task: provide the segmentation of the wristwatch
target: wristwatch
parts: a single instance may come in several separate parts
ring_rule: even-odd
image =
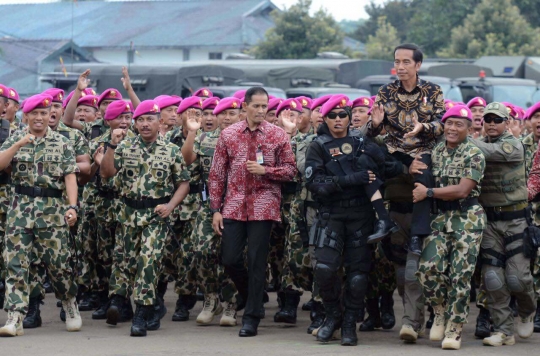
[[[108,143],[108,147],[112,149],[116,149],[117,147],[117,145],[114,145],[110,143]]]
[[[70,209],[76,210],[74,211],[78,213],[79,211],[79,207],[76,205],[70,205],[66,208],[69,210]]]
[[[210,209],[210,210],[212,214],[219,213],[221,212],[221,209]]]
[[[432,198],[433,198],[434,194],[434,192],[432,188],[428,188],[427,191],[427,197]]]

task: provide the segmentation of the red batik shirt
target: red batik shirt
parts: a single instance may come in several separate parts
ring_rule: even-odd
[[[295,158],[290,145],[290,140],[283,129],[263,121],[253,132],[248,128],[247,119],[232,125],[222,132],[216,146],[209,178],[209,185],[210,205],[211,209],[221,209],[223,218],[242,221],[267,220],[280,221],[281,186],[280,182],[293,180],[297,172],[295,162]],[[262,150],[266,175],[262,176],[249,173],[246,164],[248,160],[257,162],[256,153],[258,149]]]

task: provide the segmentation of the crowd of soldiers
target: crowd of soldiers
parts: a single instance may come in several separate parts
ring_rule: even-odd
[[[282,129],[288,137],[287,147],[296,160],[294,178],[281,183],[280,216],[273,218],[266,265],[268,284],[257,307],[256,320],[264,319],[269,290],[277,292],[279,311],[273,316],[276,323],[296,324],[301,295],[311,293],[311,299],[301,307],[311,313],[307,332],[323,343],[337,338],[344,345],[357,345],[357,323],[361,332],[393,328],[396,322],[393,308],[395,288],[404,303],[404,314],[399,335],[405,343],[415,343],[428,327],[430,340],[442,342],[442,349],[460,349],[471,298],[480,310],[474,335],[490,346],[514,345],[514,328],[521,339],[540,331],[540,210],[540,155],[535,155],[540,137],[540,102],[525,110],[509,103],[487,103],[479,96],[464,104],[445,101],[440,87],[417,77],[423,58],[417,46],[406,44],[395,48],[395,68],[399,79],[380,88],[377,96],[350,100],[344,95],[282,99],[270,96],[261,88],[252,88],[221,99],[212,96],[211,88],[201,88],[187,98],[164,94],[141,102],[131,86],[128,71],[123,69],[122,85],[130,100],[125,100],[117,88],[108,89],[98,96],[88,85],[90,70],[80,75],[76,89],[68,95],[54,87],[20,102],[16,89],[0,85],[0,171],[1,290],[0,301],[9,316],[0,336],[17,336],[42,324],[40,309],[47,292],[53,291],[68,332],[82,329],[81,311],[91,311],[93,320],[103,320],[110,325],[132,321],[131,336],[146,336],[147,330],[157,330],[167,311],[163,299],[168,288],[178,295],[172,321],[187,321],[198,299],[204,302],[196,323],[208,326],[220,314],[220,326],[237,326],[237,312],[247,306],[246,290],[231,265],[222,259],[220,206],[212,205],[209,197],[224,196],[212,181],[221,169],[214,162],[215,150],[228,151],[222,134],[251,118],[249,109],[255,96],[266,96],[263,109],[265,121]],[[265,171],[256,172],[260,163],[279,166],[281,157],[268,160],[266,148],[259,145],[253,155],[258,163],[241,168],[264,183]],[[255,336],[256,326],[239,336]]]

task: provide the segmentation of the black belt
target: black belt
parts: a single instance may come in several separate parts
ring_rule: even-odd
[[[189,194],[202,193],[203,189],[203,188],[202,184],[190,184],[189,187],[190,187]]]
[[[11,183],[10,175],[6,174],[7,173],[4,173],[0,174],[0,185],[3,185]]]
[[[411,202],[390,202],[389,211],[398,212],[396,213],[405,214],[409,214],[413,212],[413,203]]]
[[[524,209],[516,211],[499,211],[493,208],[484,208],[486,215],[488,221],[510,221],[516,219],[522,218],[526,218],[526,209]]]
[[[118,193],[112,190],[102,191],[103,190],[98,190],[98,196],[102,198],[111,200],[116,199],[119,197]]]
[[[17,185],[16,184],[15,189],[15,193],[33,197],[46,197],[61,198],[63,194],[63,190],[45,188],[37,187],[28,187]]]
[[[161,204],[165,204],[169,202],[171,198],[170,196],[168,197],[161,198],[157,199],[154,199],[136,200],[123,197],[123,202],[128,206],[134,209],[140,209],[153,208]]]
[[[465,200],[461,202],[458,200],[453,201],[449,201],[437,200],[437,208],[443,212],[450,211],[456,211],[458,210],[465,211],[470,207],[475,205],[479,205],[479,202],[477,197],[473,197],[471,198],[465,199]]]
[[[306,200],[304,203],[305,207],[308,208],[319,209],[320,205],[320,204],[314,201]]]
[[[336,207],[348,208],[350,207],[365,206],[363,205],[371,204],[370,203],[369,199],[365,198],[354,198],[352,199],[324,202],[323,206]]]

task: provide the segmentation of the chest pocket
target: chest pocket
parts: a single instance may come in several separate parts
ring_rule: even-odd
[[[24,177],[28,176],[29,172],[32,168],[34,164],[34,152],[33,148],[22,147],[17,153],[14,157],[12,165],[12,172],[15,177]]]
[[[61,155],[46,155],[48,156],[44,156],[44,170],[45,170],[53,177],[60,177],[63,175],[63,171],[61,167],[61,163],[62,157]]]
[[[170,161],[153,161],[150,166],[152,175],[155,180],[157,185],[162,185],[166,183],[170,174]]]
[[[463,164],[458,164],[454,163],[448,165],[447,169],[443,172],[441,173],[445,175],[442,178],[444,182],[445,179],[445,186],[450,185],[458,185],[463,175],[464,169]]]

